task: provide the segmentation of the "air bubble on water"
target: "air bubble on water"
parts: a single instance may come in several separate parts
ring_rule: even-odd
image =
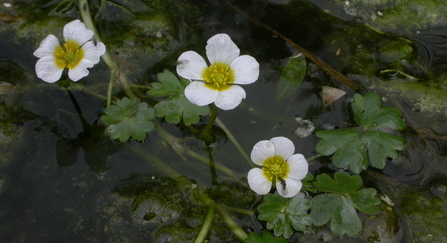
[[[124,223],[124,219],[120,216],[116,216],[111,219],[111,223],[115,225],[122,225]]]
[[[352,17],[357,15],[356,10],[356,9],[349,1],[345,1],[345,4],[344,9],[346,13],[347,14]]]
[[[418,112],[422,112],[424,109],[423,105],[420,103],[416,103],[415,105],[414,103],[413,110],[413,111]]]

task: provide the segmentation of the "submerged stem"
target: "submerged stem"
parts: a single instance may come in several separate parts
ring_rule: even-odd
[[[130,86],[130,83],[125,76],[118,67],[116,63],[112,60],[110,55],[107,49],[104,54],[100,57],[106,64],[112,72],[110,81],[108,91],[107,100],[107,104],[110,104],[111,100],[111,94],[113,83],[116,78],[121,84],[127,96],[132,99],[137,97],[132,90]],[[97,30],[94,24],[89,8],[88,0],[78,0],[80,8],[79,12],[83,23],[85,24],[87,28],[93,31],[98,41],[98,42],[102,42]]]
[[[149,163],[165,173],[168,174],[177,181],[178,184],[186,184],[191,182],[188,179],[184,177],[178,172],[171,167],[167,165],[161,160],[157,157],[149,152],[145,150],[137,148],[134,146],[127,146],[131,151],[145,160]],[[193,189],[196,194],[208,207],[217,209],[222,216],[224,220],[228,226],[239,239],[245,240],[248,236],[236,222],[232,219],[227,211],[223,207],[218,204],[206,194],[201,191],[198,187]]]
[[[216,120],[216,122],[219,126],[226,134],[230,140],[238,150],[251,167],[252,166],[253,166],[252,162],[250,158],[236,139],[233,135],[225,125],[218,117]]]
[[[215,212],[215,208],[212,206],[210,206],[204,223],[195,241],[195,243],[200,243],[204,242],[207,235],[214,219]]]
[[[220,0],[222,1],[234,10],[255,24],[275,34],[280,37],[299,51],[318,66],[325,71],[335,79],[348,88],[353,91],[357,92],[365,90],[364,88],[353,81],[349,79],[344,75],[336,70],[331,66],[323,61],[301,46],[286,37],[271,27],[265,24],[259,20],[254,18],[247,13],[238,8],[226,0]]]

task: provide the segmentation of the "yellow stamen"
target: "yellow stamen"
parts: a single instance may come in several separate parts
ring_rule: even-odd
[[[229,65],[225,63],[216,62],[205,69],[204,70],[202,74],[202,77],[205,82],[207,87],[213,89],[220,91],[224,90],[229,89],[231,84],[234,83],[235,78],[234,77],[234,73],[233,69],[231,69]]]
[[[67,68],[72,69],[76,67],[84,57],[84,50],[80,48],[80,44],[73,40],[68,40],[62,45],[64,46],[58,46],[56,47],[54,52],[55,62],[58,68],[62,69]]]
[[[264,175],[267,179],[273,183],[275,183],[279,180],[285,180],[287,177],[289,173],[289,165],[285,159],[280,156],[274,155],[276,156],[271,157],[264,161],[262,168]]]

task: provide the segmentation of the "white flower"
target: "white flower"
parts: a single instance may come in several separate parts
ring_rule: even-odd
[[[269,193],[273,183],[275,183],[279,194],[283,197],[289,198],[295,196],[301,190],[302,186],[301,180],[307,175],[308,169],[308,163],[302,154],[293,154],[295,150],[295,147],[292,141],[284,137],[275,137],[269,140],[263,140],[255,144],[255,145],[251,153],[251,160],[262,168],[254,168],[250,170],[247,177],[250,188],[258,194],[264,195]]]
[[[56,37],[51,34],[44,39],[40,44],[39,48],[33,53],[36,57],[40,58],[37,62],[35,67],[37,76],[44,81],[51,83],[58,81],[60,78],[64,69],[69,68],[68,75],[71,80],[76,81],[88,75],[89,71],[86,69],[92,67],[99,62],[101,54],[104,54],[106,49],[104,43],[89,41],[93,36],[93,31],[89,30],[80,20],[74,20],[64,26],[63,33],[65,41],[66,42],[61,45]]]
[[[207,40],[206,54],[211,65],[208,66],[204,58],[194,51],[189,51],[182,53],[178,59],[177,73],[181,76],[192,81],[185,89],[185,96],[190,102],[199,106],[207,105],[214,102],[217,107],[223,110],[231,110],[238,106],[246,96],[244,89],[237,84],[249,84],[254,82],[258,79],[259,73],[259,63],[252,57],[248,55],[239,56],[240,51],[235,44],[227,34],[218,34]]]

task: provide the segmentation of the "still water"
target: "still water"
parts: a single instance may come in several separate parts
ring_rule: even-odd
[[[125,144],[109,139],[99,118],[104,112],[110,70],[102,61],[90,70],[90,75],[78,82],[81,86],[70,86],[68,80],[49,85],[36,77],[34,67],[37,60],[32,54],[47,35],[54,34],[59,37],[65,24],[79,18],[77,1],[2,1],[0,9],[0,80],[3,84],[1,92],[0,217],[0,242],[193,242],[207,214],[207,207],[191,195],[191,190],[197,187],[222,205],[249,211],[255,210],[263,199],[247,188],[246,174],[254,165],[245,159],[223,131],[216,128],[218,140],[209,147],[197,139],[186,126],[169,124],[160,119],[157,124],[178,139],[182,146],[198,154],[200,158],[177,153],[159,133],[153,132],[143,141],[131,140]],[[245,0],[231,2],[247,13],[304,48],[364,88],[362,92],[373,91],[380,95],[385,105],[403,110],[407,128],[398,135],[405,138],[405,148],[394,161],[389,159],[383,170],[368,170],[361,173],[366,186],[376,188],[389,210],[372,216],[361,214],[364,230],[354,239],[332,235],[329,225],[311,228],[305,233],[296,232],[288,242],[446,242],[447,208],[444,200],[447,182],[445,123],[447,114],[445,73],[447,17],[439,12],[447,5],[412,0],[408,6],[400,2],[370,3],[366,1]],[[227,33],[244,54],[253,56],[260,64],[259,81],[244,87],[247,97],[237,109],[219,112],[218,116],[248,155],[256,142],[278,136],[285,136],[292,140],[298,152],[309,158],[316,155],[315,146],[321,140],[313,134],[302,139],[295,135],[297,117],[310,120],[318,130],[345,128],[355,124],[350,106],[355,93],[309,60],[303,83],[289,98],[278,99],[276,91],[282,70],[298,51],[278,35],[254,23],[219,0],[109,1],[93,0],[89,5],[100,36],[112,58],[131,82],[144,87],[157,80],[156,75],[166,69],[175,73],[175,62],[183,51],[193,50],[203,55],[207,39],[218,33]],[[231,217],[246,233],[255,232],[259,235],[265,228],[265,222],[258,220],[255,215],[231,211]],[[208,242],[238,242],[237,238],[221,219],[217,218],[211,227]],[[309,173],[332,173],[341,169],[332,166],[329,157],[324,156],[311,161]],[[346,91],[345,95],[330,105],[323,105],[322,86],[330,86]],[[230,175],[218,169],[215,174],[206,161],[210,158],[235,172]],[[179,173],[190,182],[181,185],[171,172],[158,165],[159,160]],[[400,14],[408,16],[407,11],[414,11],[416,19],[402,26]],[[124,94],[117,83],[113,95],[121,98]],[[205,125],[208,118],[203,116],[199,124]],[[156,102],[148,98],[146,102],[152,106]],[[421,9],[432,14],[421,14]]]

